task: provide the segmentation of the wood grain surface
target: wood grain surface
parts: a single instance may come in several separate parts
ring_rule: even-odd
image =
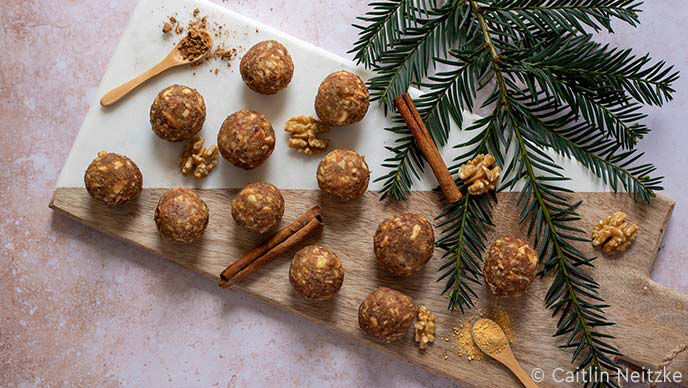
[[[293,250],[280,257],[236,287],[263,300],[312,320],[336,332],[355,338],[365,344],[446,376],[467,387],[509,387],[520,385],[507,369],[491,359],[470,362],[459,356],[453,342],[444,340],[465,317],[458,313],[448,313],[446,297],[440,294],[443,283],[436,283],[437,269],[441,264],[439,250],[423,271],[409,278],[394,278],[379,270],[373,252],[372,241],[377,226],[385,217],[398,212],[415,212],[432,219],[439,211],[439,198],[432,192],[415,192],[407,202],[380,202],[377,193],[369,192],[360,200],[349,203],[338,203],[311,190],[284,190],[286,208],[284,225],[312,206],[322,205],[325,228],[306,243],[318,242],[328,246],[341,258],[346,272],[343,286],[338,296],[331,302],[308,302],[292,289],[288,279],[288,269]],[[601,286],[601,293],[611,306],[608,310],[611,319],[618,324],[609,331],[618,338],[612,342],[625,354],[624,359],[642,367],[656,367],[674,348],[688,340],[688,297],[655,283],[648,277],[674,205],[673,201],[660,196],[649,205],[637,205],[624,194],[600,193],[584,193],[575,195],[585,201],[580,210],[582,217],[580,227],[589,231],[597,221],[616,210],[624,210],[640,228],[637,240],[623,256],[613,259],[600,256],[591,272]],[[230,202],[236,190],[212,189],[198,191],[210,208],[210,222],[204,237],[191,245],[181,245],[160,238],[153,220],[154,209],[164,189],[146,189],[136,201],[117,208],[110,208],[91,199],[84,188],[57,188],[50,204],[52,208],[111,236],[121,239],[206,276],[216,282],[223,269],[266,238],[239,229],[230,216]],[[534,367],[543,369],[547,378],[540,386],[554,386],[550,373],[557,368],[571,369],[571,352],[559,350],[562,340],[553,337],[556,321],[544,306],[543,299],[552,278],[535,281],[526,297],[517,299],[499,299],[491,297],[483,287],[478,288],[478,309],[487,309],[497,304],[508,310],[514,322],[515,337],[513,352],[528,374]],[[437,342],[421,352],[414,343],[412,330],[402,340],[390,345],[374,343],[360,331],[357,321],[358,306],[371,290],[380,285],[400,290],[411,296],[416,303],[428,306],[437,316]],[[519,225],[515,205],[516,193],[501,193],[494,215],[497,227],[493,235],[509,235],[526,239],[524,227]],[[688,376],[688,356],[684,352],[670,366]],[[589,244],[580,244],[579,249],[592,256],[599,255]]]

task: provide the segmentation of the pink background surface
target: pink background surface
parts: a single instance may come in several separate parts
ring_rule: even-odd
[[[405,386],[448,387],[454,384],[416,367],[371,350],[245,295],[217,288],[215,283],[53,213],[47,207],[56,179],[110,57],[137,1],[133,0],[21,0],[0,1],[0,153],[2,163],[0,177],[0,386],[211,386]],[[642,27],[636,31],[621,25],[609,41],[624,47],[633,46],[677,65],[682,72],[675,101],[662,109],[651,109],[647,124],[655,131],[641,144],[666,178],[664,194],[678,202],[652,276],[657,282],[688,293],[688,275],[683,271],[688,243],[685,236],[687,214],[685,196],[688,189],[688,136],[685,131],[688,96],[688,44],[685,40],[688,11],[681,0],[650,1],[644,7]],[[366,1],[319,1],[317,6],[306,0],[242,1],[218,1],[218,3],[345,57],[355,37],[351,22],[366,9]]]

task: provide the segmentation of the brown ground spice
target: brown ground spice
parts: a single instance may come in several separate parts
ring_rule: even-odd
[[[179,43],[179,48],[182,58],[189,60],[194,60],[206,54],[212,47],[212,42],[206,31],[198,30],[190,30],[185,38]]]
[[[234,41],[238,38],[239,33],[228,28],[224,25],[208,20],[208,16],[202,16],[200,9],[194,9],[188,21],[181,20],[184,19],[176,14],[167,17],[163,22],[163,35],[168,38],[175,33],[180,36],[184,31],[201,30],[205,30],[214,36],[214,40],[218,43],[218,47],[212,55],[208,55],[195,61],[191,65],[192,68],[198,67],[212,61],[217,61],[224,62],[228,67],[232,67],[232,61],[237,58],[240,51],[244,51],[243,45],[235,48],[227,48],[223,41],[227,39]],[[209,72],[219,75],[221,66],[214,66]],[[188,38],[188,34],[184,38]]]

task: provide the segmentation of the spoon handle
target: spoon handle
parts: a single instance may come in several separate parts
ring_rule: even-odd
[[[533,381],[526,371],[519,365],[515,363],[515,365],[510,366],[510,368],[514,374],[521,382],[526,388],[537,388],[537,385]]]
[[[134,89],[143,83],[175,65],[175,63],[167,58],[166,59],[140,75],[129,81],[111,90],[102,98],[100,102],[102,106],[108,106],[114,104],[125,96]]]
[[[498,360],[500,361],[511,370],[513,374],[517,377],[526,388],[537,388],[537,385],[533,381],[528,373],[522,368],[513,355],[513,354],[510,350],[503,353]]]

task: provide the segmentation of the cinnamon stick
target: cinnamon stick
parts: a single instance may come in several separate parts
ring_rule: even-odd
[[[437,148],[431,138],[428,130],[420,116],[409,94],[406,93],[394,99],[394,103],[397,109],[411,131],[418,146],[431,168],[448,202],[453,203],[458,201],[463,197],[448,169]]]
[[[286,227],[280,230],[265,242],[231,264],[221,273],[219,283],[220,287],[227,288],[237,282],[242,280],[271,261],[271,260],[290,249],[302,241],[322,225],[321,211],[320,207],[316,206],[303,214]]]

